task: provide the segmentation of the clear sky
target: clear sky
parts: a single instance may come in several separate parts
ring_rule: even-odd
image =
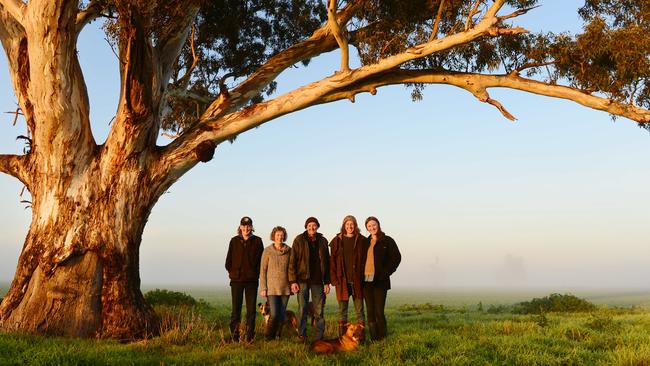
[[[394,278],[395,286],[428,286],[609,287],[650,287],[650,171],[646,165],[650,150],[650,134],[624,118],[613,122],[608,114],[588,109],[571,102],[503,90],[490,90],[492,97],[499,100],[519,119],[512,124],[495,109],[463,91],[446,86],[427,87],[423,102],[412,103],[405,87],[381,88],[376,96],[359,95],[355,104],[345,101],[315,107],[283,117],[239,136],[235,143],[218,146],[213,161],[196,167],[176,183],[154,208],[144,233],[141,249],[141,274],[143,285],[228,285],[224,262],[229,238],[235,233],[241,215],[251,215],[257,233],[268,244],[271,227],[285,225],[291,238],[302,232],[306,216],[319,217],[322,232],[330,239],[339,229],[344,215],[354,214],[361,223],[369,215],[378,216],[385,232],[397,241],[404,258]],[[80,36],[79,54],[89,89],[93,127],[98,143],[104,140],[119,97],[117,63],[100,30],[91,27]],[[5,174],[0,176],[0,282],[11,281],[32,213],[20,203],[21,183]],[[576,12],[582,1],[544,0],[542,6],[516,21],[532,31],[578,31],[581,25]],[[280,93],[331,73],[338,68],[338,55],[330,54],[313,61],[308,69],[294,68],[280,76]],[[0,153],[20,153],[23,144],[14,138],[26,132],[24,122],[12,127],[10,114],[0,118]],[[0,59],[0,111],[15,110],[15,102],[6,68],[5,58]]]

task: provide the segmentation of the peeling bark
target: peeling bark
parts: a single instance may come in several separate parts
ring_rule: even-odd
[[[162,192],[150,181],[148,165],[139,159],[125,159],[118,165],[101,167],[99,153],[85,172],[65,181],[52,180],[52,186],[39,185],[32,193],[33,221],[20,257],[13,283],[0,308],[0,328],[56,335],[129,339],[151,336],[158,332],[158,320],[151,307],[146,304],[140,290],[139,263],[139,248],[144,227],[152,207]]]

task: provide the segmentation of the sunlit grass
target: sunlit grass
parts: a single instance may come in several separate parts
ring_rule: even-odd
[[[66,339],[14,334],[0,334],[0,365],[194,365],[207,364],[240,365],[321,365],[339,364],[384,366],[397,364],[432,365],[650,365],[650,311],[639,307],[615,308],[600,304],[595,311],[569,314],[553,313],[522,315],[507,313],[488,313],[487,309],[493,304],[487,296],[465,294],[459,297],[469,302],[460,303],[451,293],[419,296],[396,293],[388,295],[392,298],[388,306],[389,337],[383,341],[364,345],[359,352],[330,356],[315,355],[286,330],[281,341],[264,341],[260,317],[257,326],[257,338],[252,346],[228,342],[229,300],[227,293],[194,306],[155,306],[163,320],[160,337],[124,344],[115,341]],[[336,328],[336,302],[328,297],[326,316],[326,337],[334,337]],[[296,304],[293,298],[289,307],[295,310]],[[524,300],[513,294],[510,299]],[[513,304],[498,300],[495,304]]]

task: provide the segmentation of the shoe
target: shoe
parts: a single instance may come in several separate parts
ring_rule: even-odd
[[[358,325],[360,325],[360,330],[358,330],[358,334],[359,342],[360,344],[364,344],[366,339],[365,334],[365,321],[360,321],[359,320]]]
[[[338,337],[344,336],[342,335],[345,334],[346,330],[346,321],[340,320],[338,322]]]

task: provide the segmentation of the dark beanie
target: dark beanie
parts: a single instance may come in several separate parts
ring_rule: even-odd
[[[319,228],[320,226],[319,221],[314,217],[308,217],[306,221],[304,227],[305,225],[305,229],[309,223],[314,222]]]

